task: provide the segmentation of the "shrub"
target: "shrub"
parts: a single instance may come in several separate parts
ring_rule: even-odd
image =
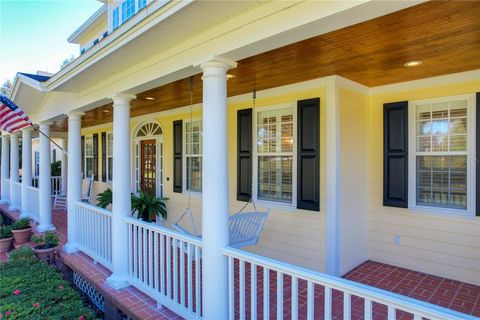
[[[12,229],[15,230],[19,230],[26,229],[30,227],[30,223],[28,218],[23,218],[18,220],[12,225]]]
[[[94,314],[92,310],[84,306],[80,294],[70,287],[68,283],[62,279],[60,274],[57,270],[50,267],[35,258],[26,258],[25,254],[23,259],[12,260],[6,263],[0,265],[0,318],[13,319],[63,319],[67,320],[78,319],[82,317],[85,319],[94,319]]]
[[[0,239],[4,239],[11,238],[12,236],[11,227],[6,225],[4,226],[0,226]]]
[[[34,257],[34,253],[30,246],[23,246],[9,253],[9,259],[14,261],[21,260],[26,260],[33,259]]]
[[[57,246],[58,244],[58,235],[54,232],[48,231],[43,234],[36,235],[32,235],[31,240],[37,245],[36,249],[42,249],[53,248]]]

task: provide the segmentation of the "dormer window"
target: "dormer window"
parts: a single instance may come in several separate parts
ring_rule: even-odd
[[[142,9],[146,6],[146,2],[148,1],[144,0],[138,0],[138,11],[140,11]]]
[[[114,10],[113,8],[112,19],[112,26],[113,30],[114,30],[119,27],[120,23],[119,18],[119,9],[121,9],[117,6]]]
[[[135,14],[135,0],[125,0],[122,4],[122,24]]]

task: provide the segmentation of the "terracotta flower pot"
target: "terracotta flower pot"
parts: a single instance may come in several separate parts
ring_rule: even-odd
[[[15,239],[15,244],[20,245],[28,242],[30,239],[32,232],[32,227],[29,227],[29,228],[17,230],[12,230],[14,241]]]
[[[37,258],[45,262],[50,265],[54,264],[55,262],[55,252],[57,248],[57,247],[44,248],[44,247],[45,246],[41,245],[34,248],[34,252]]]
[[[13,237],[9,237],[11,238],[0,239],[0,253],[2,253],[7,252],[10,248],[12,243]]]

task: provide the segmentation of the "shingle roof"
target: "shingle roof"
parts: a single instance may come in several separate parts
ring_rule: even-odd
[[[51,77],[47,76],[40,75],[25,73],[18,73],[40,82],[44,82],[48,80]]]

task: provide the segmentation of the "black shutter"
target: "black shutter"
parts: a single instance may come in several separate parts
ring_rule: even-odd
[[[81,168],[82,178],[85,178],[86,174],[85,169],[85,136],[81,136]]]
[[[320,199],[319,201],[320,188],[320,98],[315,98],[311,99],[303,100],[297,102],[297,134],[298,138],[297,151],[297,208],[302,209],[316,211],[320,211]]]
[[[93,170],[94,180],[97,181],[98,181],[99,176],[98,160],[98,134],[96,133],[94,134],[93,135]]]
[[[174,140],[173,142],[174,150],[173,177],[173,192],[180,193],[184,190],[182,184],[183,180],[182,171],[183,149],[183,125],[182,120],[178,120],[173,122],[173,136]]]
[[[398,102],[384,104],[384,196],[383,205],[394,207],[408,207],[408,101]]]
[[[251,197],[252,181],[252,109],[245,109],[243,110],[238,110],[237,115],[237,200],[242,201],[249,201]]]
[[[480,92],[479,92],[477,93],[476,94],[476,210],[476,215],[480,217],[480,127],[479,129],[480,123]]]
[[[106,132],[102,132],[101,134],[102,150],[102,181],[105,182],[107,181],[106,176],[107,170],[106,166],[107,158],[106,152],[107,148],[106,142],[107,144],[106,137]]]

